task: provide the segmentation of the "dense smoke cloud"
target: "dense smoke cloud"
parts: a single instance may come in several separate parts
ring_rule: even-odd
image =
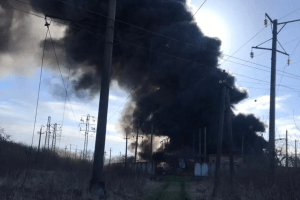
[[[140,123],[140,135],[149,135],[153,124],[155,136],[168,136],[170,139],[169,152],[185,146],[191,146],[193,133],[197,132],[199,128],[208,127],[208,145],[209,151],[213,152],[215,148],[216,127],[218,123],[220,96],[220,80],[226,79],[228,85],[233,87],[230,94],[233,105],[247,97],[247,92],[239,90],[234,83],[234,77],[230,74],[225,77],[223,72],[218,66],[218,58],[222,55],[220,51],[221,41],[217,38],[212,38],[205,36],[194,20],[185,0],[117,0],[117,6],[116,19],[133,24],[140,27],[165,36],[160,36],[118,21],[115,24],[115,37],[113,54],[112,79],[117,80],[120,87],[130,94],[130,101],[126,106],[122,114],[121,123],[124,130],[129,129],[135,132],[138,119]],[[73,85],[75,90],[88,92],[90,96],[98,95],[100,90],[102,59],[104,47],[104,37],[106,21],[105,17],[90,13],[59,1],[47,0],[31,0],[32,9],[36,12],[65,19],[71,19],[76,22],[70,23],[62,39],[53,41],[60,52],[65,52],[68,61],[77,65],[71,65],[73,74]],[[238,138],[242,130],[246,129],[249,137],[249,145],[261,145],[259,149],[264,148],[265,141],[259,140],[255,133],[264,131],[264,125],[254,116],[239,115],[234,117],[233,122],[234,137]],[[80,0],[65,0],[70,3],[102,14],[107,16],[108,0],[101,1],[95,0],[84,1]],[[143,153],[149,150],[149,140],[146,140],[143,149],[139,146],[142,151],[141,156],[147,158]],[[164,37],[174,38],[183,42],[176,41]],[[134,150],[134,143],[129,147]],[[89,32],[97,33],[97,37]],[[249,131],[248,124],[253,127]],[[91,32],[81,30],[86,29]]]

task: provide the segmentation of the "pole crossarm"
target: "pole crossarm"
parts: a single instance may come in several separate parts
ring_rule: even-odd
[[[273,21],[266,12],[265,15],[273,24]]]
[[[272,49],[268,48],[257,47],[253,47],[251,48],[258,49],[267,50],[271,50],[272,52]],[[290,55],[286,53],[279,50],[276,50],[276,51],[285,55],[289,56]]]
[[[278,23],[278,25],[282,24],[293,23],[291,22],[296,22],[300,21],[300,19],[296,20],[295,20],[284,22]]]

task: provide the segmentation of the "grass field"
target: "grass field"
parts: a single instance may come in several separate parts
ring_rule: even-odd
[[[291,168],[287,169],[278,167],[275,175],[270,176],[266,167],[254,165],[247,168],[236,171],[234,180],[234,184],[232,188],[230,186],[227,170],[222,176],[216,197],[212,197],[213,181],[213,177],[205,179],[196,180],[191,177],[169,176],[160,177],[151,181],[149,175],[139,173],[131,171],[127,171],[121,167],[113,164],[110,166],[106,166],[103,175],[108,195],[106,200],[207,200],[211,199],[226,200],[300,200],[300,170],[297,168]],[[54,153],[48,150],[41,150],[38,162],[36,158],[37,153],[35,149],[31,149],[23,145],[8,141],[0,140],[0,199],[3,200],[70,200],[92,200],[98,198],[88,193],[89,183],[91,176],[92,162],[87,160],[80,159],[73,155],[58,151]]]

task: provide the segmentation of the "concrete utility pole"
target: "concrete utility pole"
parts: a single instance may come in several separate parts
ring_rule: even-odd
[[[55,134],[56,136],[56,128],[57,126],[55,122],[53,129],[52,137],[52,141],[51,150],[54,151],[55,147],[55,142],[56,138]]]
[[[137,159],[137,151],[138,143],[138,139],[139,135],[138,137],[139,129],[139,121],[138,119],[137,126],[137,134],[136,139],[135,152],[135,163]]]
[[[66,156],[66,151],[68,148],[66,144],[65,149],[65,158]]]
[[[111,163],[111,151],[112,151],[110,147],[110,155],[109,162],[109,166]]]
[[[77,156],[77,149],[78,151],[77,146],[76,144],[75,155],[75,160]]]
[[[204,127],[204,162],[206,162],[206,127]]]
[[[226,88],[224,84],[222,87],[222,89],[220,110],[219,121],[219,127],[217,141],[217,154],[215,172],[215,180],[214,184],[213,195],[216,195],[216,192],[218,187],[219,181],[220,165],[222,149],[222,140],[223,134],[224,116],[226,91]],[[224,80],[222,80],[222,83],[226,81]],[[225,74],[225,69],[224,72]]]
[[[268,14],[265,14],[266,18],[268,18],[273,25],[272,40],[272,49],[259,47],[257,47],[264,43],[266,42],[264,42],[257,46],[251,48],[267,50],[271,50],[272,52],[271,65],[271,70],[270,91],[270,99],[269,130],[269,144],[270,166],[270,170],[271,174],[274,174],[275,170],[275,104],[276,90],[275,92],[276,86],[276,53],[278,52],[286,55],[288,56],[290,55],[285,52],[284,52],[277,50],[277,42],[280,42],[277,40],[277,36],[286,24],[293,22],[300,21],[300,19],[296,20],[278,23],[277,19],[273,20],[270,18]],[[285,25],[280,29],[277,33],[277,26],[280,25]],[[251,56],[253,59],[254,55],[253,52],[251,52]],[[265,24],[267,27],[267,20],[265,20]],[[288,66],[290,61],[288,58]]]
[[[288,130],[286,130],[286,167],[288,170]]]
[[[70,145],[70,157],[72,157],[72,153],[71,148],[72,144],[68,144]]]
[[[107,116],[109,96],[109,88],[111,76],[111,72],[112,54],[113,48],[114,28],[116,8],[116,0],[109,0],[108,14],[106,32],[105,42],[102,71],[101,84],[100,96],[98,117],[96,138],[95,147],[95,151],[93,166],[92,175],[90,183],[90,192],[102,198],[105,196],[106,192],[105,187],[105,183],[102,178],[103,164],[103,158],[105,146],[106,129],[107,121]]]
[[[40,150],[41,134],[42,135],[43,134],[42,131],[42,127],[45,127],[42,125],[39,132],[37,133],[40,135],[39,138],[38,150],[36,160],[36,165],[38,162],[38,158]]]
[[[50,131],[51,122],[51,118],[52,117],[48,116],[48,121],[46,126],[47,126],[45,137],[45,141],[44,148],[45,150],[47,145],[48,149],[49,151],[49,145]]]
[[[199,128],[199,150],[200,162],[202,162],[202,157],[201,152],[202,154],[201,149],[201,128]]]
[[[230,159],[230,179],[231,185],[233,185],[234,169],[233,149],[233,145],[232,130],[232,115],[230,105],[230,90],[231,89],[227,88],[226,103],[227,124],[228,132],[229,147]]]

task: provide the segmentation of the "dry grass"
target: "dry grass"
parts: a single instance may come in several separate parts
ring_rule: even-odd
[[[237,173],[235,179],[234,186],[232,190],[229,183],[229,177],[223,177],[220,186],[220,190],[217,199],[230,200],[230,199],[239,200],[295,200],[300,199],[300,190],[298,189],[300,186],[300,171],[291,167],[289,170],[282,168],[277,168],[275,175],[271,176],[267,170],[262,169],[258,168],[259,169],[244,169],[242,173]]]
[[[90,161],[77,159],[69,155],[64,157],[49,151],[42,151],[39,156],[39,161],[37,165],[35,161],[36,155],[36,150],[30,150],[25,146],[11,142],[5,141],[0,141],[0,199],[7,200],[13,199],[34,200],[42,199],[57,200],[71,199],[76,200],[92,200],[98,198],[91,195],[88,191],[91,174],[92,164]],[[107,200],[120,199],[139,199],[145,189],[146,185],[147,176],[142,174],[134,173],[117,166],[112,165],[104,168],[103,178],[105,182],[108,195]],[[30,158],[30,166],[25,183],[21,188],[28,164],[28,158]]]
[[[275,175],[271,176],[269,173],[268,167],[266,166],[253,165],[242,169],[236,170],[233,188],[230,184],[229,174],[229,170],[223,171],[218,191],[216,196],[212,197],[213,188],[214,184],[214,178],[212,177],[209,178],[191,182],[187,188],[187,192],[188,192],[192,200],[211,200],[209,199],[218,200],[300,200],[300,169],[292,168],[287,169],[278,167],[276,171]]]

